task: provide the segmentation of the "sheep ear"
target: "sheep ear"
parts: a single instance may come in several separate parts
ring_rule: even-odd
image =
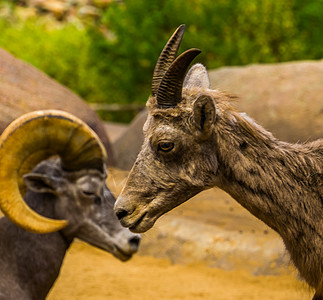
[[[24,175],[23,178],[24,183],[26,184],[27,188],[34,192],[39,193],[55,193],[55,190],[58,184],[58,179],[47,176],[43,174],[30,173]]]
[[[195,124],[195,126],[199,129],[201,138],[208,138],[212,132],[214,123],[215,122],[216,112],[215,105],[212,97],[207,95],[201,95],[195,100],[193,108],[193,116]]]
[[[187,74],[185,78],[184,85],[184,87],[190,89],[194,88],[209,89],[210,85],[208,74],[206,68],[201,64],[194,64],[190,69]]]

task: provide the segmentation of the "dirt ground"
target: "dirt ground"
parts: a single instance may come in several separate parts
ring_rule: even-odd
[[[237,299],[246,300],[261,299],[274,300],[302,300],[311,299],[311,293],[305,285],[295,279],[295,274],[279,276],[253,276],[245,271],[225,271],[218,269],[205,267],[201,264],[182,265],[172,264],[166,259],[159,259],[147,256],[137,256],[128,262],[123,263],[114,258],[109,254],[80,242],[75,242],[69,252],[64,262],[60,276],[50,294],[47,300],[101,300],[105,299],[116,300],[149,300],[154,299],[159,300],[192,300],[196,299],[223,300]]]
[[[167,242],[169,236],[164,233],[175,228],[168,225],[175,220],[186,220],[187,224],[200,224],[201,228],[218,228],[232,232],[236,230],[240,237],[240,244],[245,239],[255,238],[260,245],[258,252],[245,252],[245,255],[255,256],[253,264],[262,264],[263,257],[257,254],[261,249],[276,242],[277,238],[276,234],[249,214],[225,194],[216,190],[210,190],[182,205],[160,219],[152,230],[143,236],[142,247],[140,253],[126,263],[120,262],[111,255],[86,244],[80,241],[76,241],[69,250],[64,262],[59,278],[48,296],[48,300],[86,300],[99,300],[103,299],[118,300],[146,300],[150,299],[185,300],[201,299],[216,300],[227,300],[234,299],[249,300],[256,299],[281,300],[285,299],[302,300],[311,299],[313,293],[305,284],[298,280],[296,271],[291,267],[285,267],[282,272],[275,263],[273,269],[262,273],[276,275],[261,275],[255,276],[254,266],[250,267],[250,260],[246,257],[240,257],[239,264],[235,262],[234,266],[239,266],[228,271],[227,268],[209,267],[210,262],[193,253],[199,246],[191,243],[188,248],[174,256],[174,252],[180,251],[175,247],[185,247],[181,244],[174,244],[177,235]],[[119,193],[128,173],[115,170],[110,170],[108,185],[115,194]],[[229,259],[239,260],[230,254]],[[220,255],[227,255],[222,248]],[[243,249],[237,248],[239,254]],[[179,223],[174,223],[177,228]]]

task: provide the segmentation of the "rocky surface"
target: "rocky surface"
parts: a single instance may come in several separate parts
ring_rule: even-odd
[[[120,136],[113,142],[114,154],[115,152],[116,167],[125,170],[130,170],[141,148],[143,141],[144,136],[143,135],[142,129],[147,117],[147,111],[145,110],[138,114],[125,131],[124,130]]]

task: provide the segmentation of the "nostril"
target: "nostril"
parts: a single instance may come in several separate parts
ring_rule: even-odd
[[[140,241],[141,240],[140,236],[135,236],[129,239],[129,245],[133,248],[137,249],[139,247]]]
[[[120,220],[125,217],[129,214],[128,211],[127,211],[123,209],[119,209],[116,211],[116,215],[119,220]]]

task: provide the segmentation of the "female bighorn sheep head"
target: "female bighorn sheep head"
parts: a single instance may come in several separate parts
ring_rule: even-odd
[[[211,150],[210,143],[215,143],[214,134],[214,123],[216,116],[214,100],[218,96],[216,91],[209,90],[209,80],[205,68],[200,64],[193,65],[185,78],[187,69],[194,58],[201,52],[197,49],[189,49],[176,58],[178,48],[184,32],[184,24],[175,31],[161,53],[154,71],[152,83],[152,94],[147,103],[149,114],[144,129],[145,138],[142,148],[130,173],[126,184],[115,205],[115,211],[122,224],[135,232],[143,232],[151,228],[156,220],[163,214],[187,200],[202,190],[214,185],[217,160],[216,155]]]
[[[77,237],[93,245],[110,252],[123,261],[128,259],[137,251],[140,237],[121,226],[114,214],[113,209],[115,199],[105,184],[107,174],[106,169],[106,151],[96,134],[83,122],[70,114],[60,111],[48,110],[34,112],[24,115],[9,125],[0,137],[0,207],[4,214],[14,223],[30,232],[39,233],[48,233],[58,231],[70,242]],[[51,219],[40,215],[30,208],[34,209],[57,219]],[[29,202],[26,204],[22,196]]]

